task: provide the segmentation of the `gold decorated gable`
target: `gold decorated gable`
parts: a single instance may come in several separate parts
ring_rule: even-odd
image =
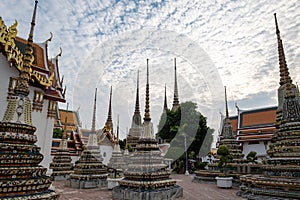
[[[104,128],[102,130],[103,136],[105,136],[113,143],[117,143],[117,140],[116,140],[111,132],[111,129],[106,127],[105,125]]]
[[[2,52],[6,55],[8,63],[10,64],[10,66],[16,67],[19,71],[23,70],[23,54],[19,48],[17,46],[15,40],[16,40],[17,32],[17,27],[18,23],[16,20],[13,25],[8,28],[7,27],[4,23],[1,17],[0,18],[0,47]],[[33,71],[31,67],[30,72],[32,80],[32,81],[36,81],[41,85],[46,87],[47,88],[51,86],[53,81],[54,76],[54,72],[53,71],[49,77],[49,78],[41,74],[36,71]]]

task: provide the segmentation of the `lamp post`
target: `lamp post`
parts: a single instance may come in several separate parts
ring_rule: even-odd
[[[184,132],[184,144],[185,148],[186,160],[186,168],[185,175],[189,175],[188,168],[188,156],[186,144],[186,135]]]

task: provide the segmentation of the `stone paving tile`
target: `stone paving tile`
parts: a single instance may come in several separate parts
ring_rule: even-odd
[[[60,196],[59,200],[111,200],[112,198],[111,192],[110,190],[96,189],[76,189],[70,188],[65,186],[65,181],[54,181],[52,185],[55,187],[55,191],[60,194]]]
[[[192,182],[193,175],[186,176],[182,175],[172,174],[171,177],[177,180],[177,184],[183,187],[184,197],[177,200],[242,200],[243,198],[238,197],[235,195],[238,190],[237,188],[229,189],[219,189],[216,185],[212,184],[204,184],[196,183]],[[65,181],[54,181],[53,186],[55,187],[55,191],[60,194],[59,200],[112,200],[111,191],[107,190],[99,189],[75,189],[64,186]]]
[[[175,174],[171,176],[171,177],[177,180],[177,184],[183,187],[183,191],[184,193],[183,198],[180,198],[180,200],[240,200],[244,199],[237,196],[236,195],[237,190],[238,192],[238,188],[227,189],[223,189],[219,188],[214,184],[208,184],[196,183],[192,182],[194,175],[184,176],[186,175],[175,175]]]

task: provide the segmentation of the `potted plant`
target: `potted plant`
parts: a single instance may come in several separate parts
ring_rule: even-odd
[[[232,181],[233,177],[229,176],[228,175],[228,166],[229,168],[228,162],[229,164],[232,160],[229,149],[224,145],[223,145],[218,148],[217,154],[219,157],[218,167],[222,170],[223,170],[223,176],[220,176],[216,177],[217,182],[217,186],[223,188],[231,188],[232,186]]]

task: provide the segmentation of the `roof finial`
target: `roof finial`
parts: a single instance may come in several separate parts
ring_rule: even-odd
[[[277,39],[278,47],[279,64],[280,72],[280,85],[282,85],[286,84],[286,96],[288,96],[293,97],[294,95],[292,89],[292,81],[289,75],[289,71],[287,66],[284,51],[283,44],[281,39],[280,34],[279,28],[277,20],[276,13],[274,13],[275,22]]]
[[[177,75],[176,62],[176,58],[174,58],[174,69],[175,73],[174,84],[174,92],[173,105],[172,110],[174,111],[178,109],[179,105],[179,97],[178,93],[177,80]]]
[[[58,59],[59,56],[62,56],[62,48],[60,46],[60,51],[55,57],[55,59]]]
[[[164,110],[163,108],[164,111],[168,110],[167,102],[167,98],[166,87],[166,83],[165,86],[165,91],[164,104]]]
[[[45,42],[47,46],[49,41],[50,42],[51,42],[53,37],[52,31],[51,33],[50,31],[50,36]]]
[[[150,114],[150,110],[149,95],[149,59],[147,59],[147,76],[146,89],[146,93],[145,108],[144,121],[151,121]]]
[[[136,95],[136,99],[135,110],[135,114],[140,114],[139,101],[139,71],[138,69],[137,78],[137,82]]]
[[[229,119],[228,104],[227,101],[227,97],[226,86],[224,86],[225,92],[225,100],[226,114],[226,119]]]
[[[96,130],[96,108],[97,94],[97,88],[95,88],[94,104],[93,113],[92,122],[92,126],[91,131],[94,133]]]

